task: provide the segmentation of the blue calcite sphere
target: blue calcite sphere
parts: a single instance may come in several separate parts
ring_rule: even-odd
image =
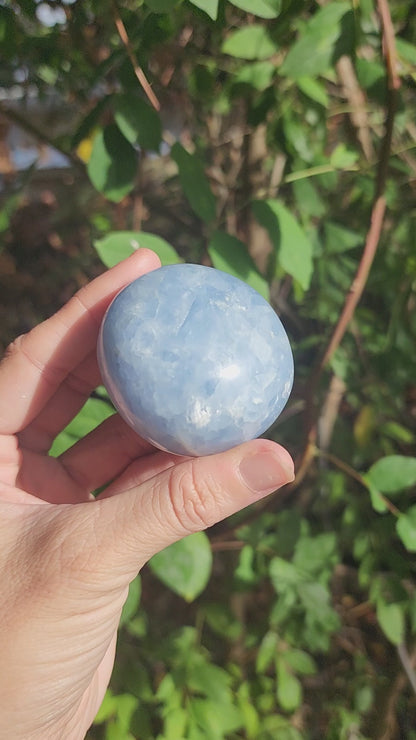
[[[103,381],[114,404],[124,419],[144,438],[159,448],[180,455],[198,456],[220,452],[261,435],[275,421],[287,402],[293,383],[293,358],[289,342],[282,324],[271,306],[253,289],[235,277],[213,268],[190,264],[176,264],[159,268],[137,279],[119,293],[108,308],[101,327],[98,344],[98,359]]]

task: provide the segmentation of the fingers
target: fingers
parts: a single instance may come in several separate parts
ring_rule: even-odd
[[[137,277],[160,266],[159,258],[149,250],[144,249],[136,251],[131,257],[104,273],[79,291],[60,311],[25,335],[16,340],[0,367],[0,433],[7,434],[19,432],[36,417],[44,405],[56,392],[64,380],[95,348],[101,319],[108,305],[118,291]]]
[[[59,457],[59,461],[71,477],[84,490],[93,491],[112,480],[121,473],[135,460],[141,465],[142,461],[136,459],[154,452],[154,447],[143,439],[127,425],[118,414],[114,414],[103,422],[89,434],[74,445]]]
[[[134,577],[140,567],[153,555],[175,541],[189,534],[209,527],[267,495],[294,479],[293,463],[288,452],[270,440],[254,440],[221,454],[200,458],[189,459],[165,470],[157,475],[120,495],[96,501],[91,508],[100,507],[94,514],[95,529],[94,534],[101,571],[104,569],[103,557],[114,577]]]
[[[92,392],[101,382],[101,378],[97,363],[96,350],[94,349],[73,371],[68,374],[54,395],[49,399],[36,417],[19,435],[19,440],[21,447],[40,453],[48,452],[57,434],[66,427],[69,422],[74,418]]]

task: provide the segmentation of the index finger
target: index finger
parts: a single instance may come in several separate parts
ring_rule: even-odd
[[[141,249],[79,290],[58,312],[25,335],[21,336],[12,344],[0,366],[0,434],[13,434],[19,432],[36,417],[45,404],[57,390],[67,375],[79,365],[95,347],[102,318],[107,307],[119,290],[139,276],[160,266],[159,258],[152,250]]]

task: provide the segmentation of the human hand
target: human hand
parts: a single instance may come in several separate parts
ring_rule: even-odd
[[[159,266],[158,257],[147,249],[139,251],[80,290],[58,313],[12,344],[0,367],[0,657],[3,668],[0,677],[0,737],[16,740],[83,739],[101,704],[112,671],[118,623],[130,582],[152,555],[184,536],[208,527],[293,480],[293,463],[284,448],[268,440],[254,440],[232,450],[205,458],[185,459],[157,450],[137,436],[116,413],[58,458],[47,456],[54,438],[78,412],[94,388],[101,383],[96,358],[96,344],[100,322],[109,303],[119,289],[142,274]],[[111,481],[96,500],[90,493]]]

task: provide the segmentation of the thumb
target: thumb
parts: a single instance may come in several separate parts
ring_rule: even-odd
[[[269,440],[257,439],[223,453],[205,457],[188,459],[158,474],[138,486],[116,496],[95,501],[101,509],[99,516],[95,517],[95,528],[94,537],[98,536],[101,568],[105,557],[111,572],[134,577],[139,569],[156,553],[185,536],[211,526],[271,493],[294,479],[294,466],[290,455],[283,447]],[[113,536],[109,542],[110,531]]]

